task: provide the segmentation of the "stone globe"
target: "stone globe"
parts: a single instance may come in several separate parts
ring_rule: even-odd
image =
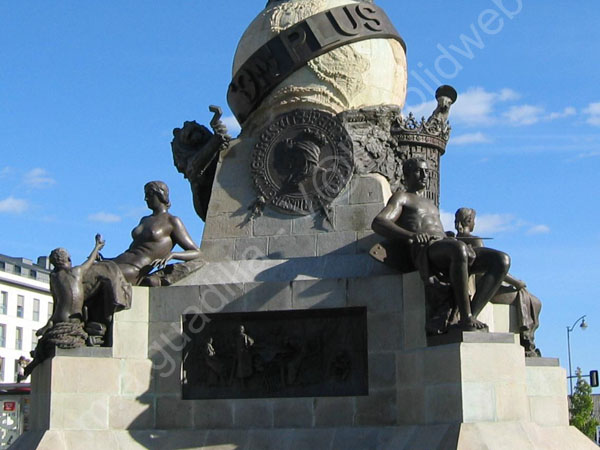
[[[405,50],[398,40],[385,38],[371,38],[341,46],[311,60],[280,83],[258,106],[243,124],[244,129],[259,128],[280,114],[299,108],[314,108],[335,114],[348,110],[381,105],[395,105],[402,108],[406,97],[407,71]],[[234,57],[233,74],[235,74],[250,56],[272,38],[284,30],[313,15],[337,7],[359,3],[353,0],[288,0],[284,1],[271,1],[266,7],[251,23],[240,40]]]

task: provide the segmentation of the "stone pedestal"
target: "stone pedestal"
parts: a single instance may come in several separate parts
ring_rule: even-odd
[[[322,268],[315,279],[281,270],[277,275],[272,262],[254,267],[255,273],[245,272],[246,281],[160,288],[135,288],[134,309],[116,315],[113,349],[83,349],[71,352],[61,351],[38,367],[33,375],[32,430],[20,438],[14,448],[66,449],[123,448],[243,448],[254,449],[421,448],[460,449],[485,448],[594,448],[591,442],[568,424],[565,372],[553,358],[525,359],[515,333],[466,333],[454,338],[455,342],[427,347],[423,329],[424,305],[422,286],[417,273],[400,276],[375,265],[352,277],[326,278],[327,269]],[[181,353],[187,338],[181,331],[181,313],[197,313],[326,308],[363,305],[367,307],[369,394],[364,396],[261,399],[183,400],[181,396]],[[263,271],[280,277],[278,281],[257,282]],[[302,267],[301,261],[295,261],[296,268]]]

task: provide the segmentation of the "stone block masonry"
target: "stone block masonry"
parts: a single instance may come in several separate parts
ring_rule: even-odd
[[[226,157],[221,161],[212,193],[207,220],[201,246],[205,256],[210,261],[269,259],[278,259],[319,256],[334,254],[349,254],[366,253],[377,240],[371,229],[371,221],[383,208],[391,195],[389,184],[383,176],[376,174],[354,176],[345,189],[332,203],[329,220],[320,212],[302,216],[281,213],[267,206],[262,215],[251,219],[250,214],[256,195],[252,182],[247,173],[250,163],[247,154],[251,153],[253,141],[236,141]]]

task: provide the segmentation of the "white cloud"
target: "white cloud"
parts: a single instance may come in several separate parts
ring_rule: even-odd
[[[31,187],[36,188],[45,188],[50,186],[56,183],[54,179],[50,177],[45,169],[39,168],[35,168],[25,174],[24,180],[25,184]]]
[[[542,224],[538,225],[536,225],[531,227],[527,232],[527,234],[546,234],[551,232],[550,227],[546,225]]]
[[[454,214],[443,210],[440,210],[440,217],[445,231],[453,231],[455,230],[454,225]]]
[[[483,236],[486,234],[490,234],[513,230],[519,226],[519,225],[514,216],[510,214],[482,214],[476,216],[475,227],[475,234]]]
[[[88,216],[88,220],[93,222],[110,223],[114,223],[119,222],[121,221],[121,217],[115,214],[103,212],[99,212],[97,213],[91,214]]]
[[[502,120],[514,126],[532,125],[539,122],[556,120],[576,115],[578,110],[572,106],[567,106],[561,111],[548,113],[544,107],[529,104],[511,105],[507,110],[501,107],[503,103],[514,102],[521,97],[519,93],[509,88],[505,88],[498,91],[488,91],[482,87],[472,87],[463,92],[459,93],[458,98],[450,113],[450,123],[471,126],[488,126],[493,125]],[[412,111],[417,119],[430,116],[436,106],[437,102],[434,100],[417,105],[405,107],[405,115]],[[600,125],[600,102],[591,104],[583,112],[589,115],[587,122],[594,125]],[[466,142],[456,142],[456,137],[452,140],[457,144],[462,144],[488,142],[479,140],[472,142],[465,136]],[[467,136],[474,136],[478,133],[472,133]]]
[[[460,135],[455,137],[451,137],[450,142],[455,145],[464,145],[480,143],[489,143],[490,139],[487,136],[480,132],[475,133],[468,133]]]
[[[27,201],[23,199],[18,199],[11,196],[3,200],[0,200],[0,213],[9,213],[18,214],[22,213],[28,209],[29,205]]]
[[[124,217],[129,217],[138,218],[147,214],[148,213],[148,209],[149,208],[140,206],[141,207],[120,208]]]
[[[514,126],[531,125],[543,121],[550,121],[564,118],[578,114],[577,111],[573,106],[565,107],[561,112],[555,112],[547,113],[543,107],[525,104],[513,106],[506,112],[502,115]]]
[[[404,109],[406,118],[411,111],[415,117],[418,121],[423,117],[426,119],[430,117],[432,113],[435,109],[437,105],[437,100],[433,100],[413,106],[406,106]]]
[[[457,101],[451,110],[450,117],[450,122],[463,123],[469,125],[483,124],[492,120],[492,116],[494,104],[498,102],[506,101],[518,98],[518,94],[510,89],[503,89],[498,92],[489,92],[481,87],[473,87],[464,92],[459,93]],[[437,105],[437,101],[434,100],[413,106],[407,106],[405,109],[406,113],[411,112],[418,118],[424,117],[429,117]]]
[[[522,224],[522,222],[516,219],[514,215],[510,214],[477,214],[476,217],[474,234],[481,236],[507,231],[518,229]],[[455,231],[454,224],[454,214],[440,209],[440,217],[445,230],[448,231],[450,230]]]
[[[240,132],[241,131],[241,127],[238,122],[236,118],[233,116],[225,116],[221,118],[221,120],[226,126],[228,130],[228,133],[233,137],[237,136]]]
[[[530,222],[520,219],[513,214],[503,213],[484,213],[482,214],[477,214],[475,220],[475,228],[473,232],[475,235],[483,237],[492,237],[496,234],[504,232],[518,232],[530,235],[547,234],[551,232],[550,227],[544,224],[535,225]],[[454,214],[440,209],[440,217],[445,231],[455,231],[454,224]]]
[[[495,120],[493,113],[495,112],[495,106],[499,103],[516,99],[519,95],[516,92],[506,88],[496,92],[490,92],[481,87],[474,87],[459,95],[456,103],[451,111],[451,119],[457,123],[462,123],[466,125],[480,125],[493,123]]]
[[[534,225],[530,222],[519,219],[512,214],[502,213],[484,213],[476,215],[474,234],[478,236],[487,237],[493,237],[494,234],[505,232],[516,231],[525,232],[529,235],[542,234],[550,233],[550,227],[544,224]],[[455,214],[441,209],[440,216],[444,230],[455,232],[454,221]]]
[[[488,125],[495,122],[495,106],[499,103],[516,100],[521,96],[512,89],[505,88],[495,92],[486,91],[483,87],[472,87],[463,92],[459,93],[456,103],[451,109],[450,118],[450,123],[460,123],[469,126],[484,125]],[[438,103],[434,100],[417,105],[405,107],[406,114],[412,111],[416,118],[427,117],[432,113]]]
[[[498,100],[502,102],[507,101],[517,100],[521,97],[520,94],[513,90],[508,88],[503,88],[505,89],[500,90],[498,94]]]
[[[542,119],[545,112],[543,108],[531,105],[524,104],[526,105],[522,105],[514,106],[510,107],[508,111],[503,114],[504,117],[508,119],[511,124],[516,125],[530,125],[534,124],[538,122]]]
[[[564,118],[575,115],[577,112],[576,108],[572,107],[567,107],[561,112],[554,112],[549,114],[547,118],[549,120],[554,120],[562,118]]]
[[[588,117],[586,121],[589,124],[597,126],[600,126],[600,101],[595,103],[590,103],[583,111]]]

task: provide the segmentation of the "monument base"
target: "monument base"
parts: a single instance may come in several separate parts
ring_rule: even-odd
[[[15,442],[13,449],[82,449],[107,448],[132,449],[148,448],[311,449],[351,448],[396,449],[494,449],[499,448],[540,449],[596,448],[592,442],[568,424],[565,372],[554,358],[525,358],[516,333],[510,333],[510,307],[493,309],[494,321],[490,322],[490,333],[468,333],[428,347],[424,330],[425,304],[419,274],[385,274],[370,270],[368,275],[354,278],[296,279],[263,282],[253,281],[225,284],[155,288],[134,288],[133,308],[115,315],[113,347],[60,351],[35,369],[32,379],[31,429]],[[190,400],[182,399],[182,353],[189,338],[183,333],[182,314],[261,311],[345,308],[366,306],[368,379],[368,395],[279,398],[242,398]]]

